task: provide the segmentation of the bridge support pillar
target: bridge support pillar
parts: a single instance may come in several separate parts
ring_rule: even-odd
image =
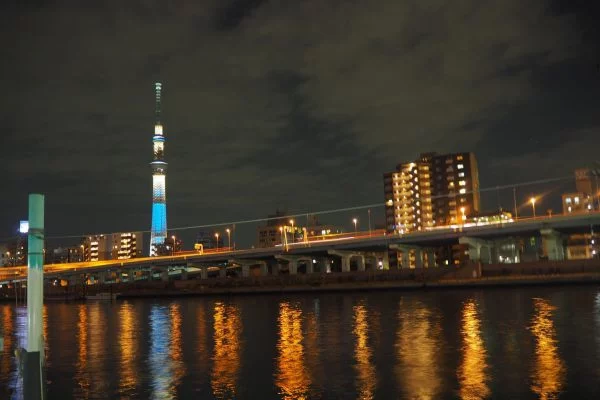
[[[202,280],[204,280],[208,279],[208,267],[206,266],[201,266],[200,269],[200,275]]]
[[[288,270],[290,275],[295,275],[297,274],[298,266],[298,260],[296,259],[290,259],[288,265]]]
[[[318,261],[317,265],[320,273],[330,273],[331,271],[331,263],[330,259],[326,257],[323,257],[318,259]]]
[[[422,249],[418,248],[417,247],[414,251],[415,257],[415,268],[423,268],[423,253]]]
[[[389,256],[389,255],[388,251],[384,251],[382,254],[382,269],[384,270],[388,270],[390,269]]]
[[[358,258],[357,265],[357,270],[363,272],[365,271],[365,257],[364,255],[360,255],[356,257]]]
[[[473,261],[492,263],[493,261],[492,253],[494,249],[494,243],[477,238],[469,237],[459,237],[459,244],[464,244],[468,245],[469,259]]]
[[[227,273],[226,266],[222,266],[220,267],[219,268],[219,277],[222,278],[226,278]]]
[[[306,274],[310,274],[314,273],[314,265],[317,264],[312,261],[314,260],[309,260],[307,261],[306,262]]]
[[[363,252],[348,251],[334,250],[328,250],[328,255],[334,255],[340,257],[341,261],[341,266],[342,272],[350,272],[350,266],[352,257],[358,257],[359,259],[357,263],[357,268],[360,272],[365,270],[365,257]]]
[[[430,248],[425,250],[425,256],[428,268],[431,268],[436,266],[435,255],[435,250]]]
[[[242,270],[242,277],[249,277],[250,275],[250,265],[244,264],[241,266]]]
[[[169,280],[169,278],[168,269],[164,269],[166,270],[162,270],[160,274],[162,282],[168,282]]]
[[[252,266],[260,265],[261,275],[266,276],[268,273],[268,269],[266,261],[261,260],[245,259],[232,259],[227,262],[233,265],[240,265],[242,272],[242,277],[250,277],[250,270]]]
[[[539,231],[541,232],[543,244],[547,256],[549,261],[560,261],[565,259],[564,243],[561,233],[552,229],[543,229]]]
[[[401,261],[400,266],[402,269],[413,268],[422,268],[424,264],[424,254],[425,250],[418,246],[411,245],[407,245],[391,244],[388,248],[401,252],[400,261]],[[414,255],[414,265],[411,265],[411,253],[415,254]]]
[[[306,273],[311,273],[312,265],[312,257],[302,256],[297,256],[287,255],[283,256],[278,254],[275,259],[289,262],[288,263],[288,270],[290,275],[294,275],[298,273],[298,266],[301,261],[306,262]]]
[[[187,268],[183,268],[180,270],[180,274],[181,280],[186,280],[188,279],[188,275]]]

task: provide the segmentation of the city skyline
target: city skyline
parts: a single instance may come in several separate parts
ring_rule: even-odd
[[[3,6],[5,37],[14,38],[15,46],[7,48],[6,75],[13,78],[4,84],[2,149],[6,149],[3,170],[4,195],[0,200],[0,237],[12,236],[14,224],[25,215],[27,192],[44,192],[48,201],[47,230],[59,234],[145,230],[150,219],[148,163],[147,130],[152,108],[147,89],[157,78],[169,83],[169,103],[163,111],[169,121],[171,169],[178,172],[170,181],[170,226],[209,224],[267,215],[279,207],[295,210],[333,209],[343,204],[368,204],[381,202],[381,172],[424,151],[472,151],[479,157],[482,186],[488,187],[550,176],[562,176],[597,159],[598,143],[598,72],[594,56],[597,45],[591,40],[597,9],[538,1],[533,3],[508,2],[495,8],[493,16],[466,5],[474,14],[458,10],[445,16],[425,8],[412,10],[388,2],[346,8],[345,19],[357,35],[343,35],[328,23],[340,10],[330,3],[317,10],[304,5],[260,3],[253,9],[236,6],[156,9],[151,7],[124,10],[119,18],[113,5],[107,5],[101,18],[83,8],[71,9],[61,2],[26,10],[13,6]],[[294,29],[279,30],[278,18],[299,29],[306,21],[314,20],[316,31],[295,37]],[[467,28],[439,47],[442,22]],[[90,44],[115,49],[112,57],[82,51]],[[266,45],[260,41],[260,34],[282,36]],[[369,28],[373,39],[366,44],[359,30]],[[471,38],[476,30],[486,31],[485,42]],[[34,32],[53,32],[55,36],[26,33],[34,25]],[[404,14],[412,16],[413,23],[395,18]],[[45,58],[45,51],[54,51],[57,60]],[[134,25],[144,40],[130,33]],[[377,30],[367,23],[377,19]],[[419,24],[430,31],[420,34]],[[72,44],[61,51],[63,41]],[[117,33],[114,38],[103,29]]]

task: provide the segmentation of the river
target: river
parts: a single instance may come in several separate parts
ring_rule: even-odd
[[[600,398],[600,286],[555,286],[399,292],[395,291],[251,296],[124,300],[113,302],[63,303],[45,304],[44,311],[47,369],[47,393],[49,399],[342,399],[559,398],[586,399]],[[24,344],[26,329],[26,308],[12,303],[0,303],[0,316],[4,347],[0,357],[0,398],[20,398],[22,391],[14,355],[15,346]]]

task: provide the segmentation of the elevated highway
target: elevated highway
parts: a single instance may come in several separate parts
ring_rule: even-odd
[[[401,235],[390,234],[380,231],[348,233],[333,237],[319,237],[310,241],[291,243],[285,247],[280,245],[272,248],[256,248],[237,250],[228,248],[207,250],[201,254],[195,251],[178,253],[171,256],[138,258],[123,260],[108,260],[102,261],[44,265],[45,278],[51,279],[78,274],[93,274],[111,270],[146,269],[163,269],[174,266],[224,265],[235,260],[273,261],[285,257],[295,256],[316,257],[329,255],[336,251],[365,252],[386,252],[390,245],[401,246],[417,246],[430,247],[457,244],[461,238],[473,238],[485,240],[514,237],[540,236],[541,232],[553,231],[563,235],[580,232],[600,231],[600,211],[582,214],[560,215],[523,219],[512,222],[482,225],[469,224],[443,227]],[[27,266],[0,268],[0,283],[10,281],[26,279]]]

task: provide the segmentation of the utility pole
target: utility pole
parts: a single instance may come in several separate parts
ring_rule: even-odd
[[[519,219],[518,218],[518,212],[516,196],[516,187],[513,187],[513,194],[514,210],[515,220]]]

